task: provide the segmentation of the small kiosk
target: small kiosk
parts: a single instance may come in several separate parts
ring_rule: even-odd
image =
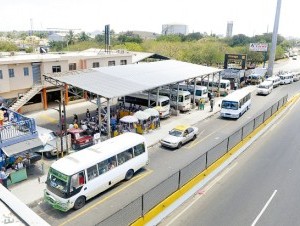
[[[138,126],[136,126],[139,121],[135,116],[128,115],[123,117],[120,120],[120,124],[121,128],[119,132],[121,133],[126,132],[136,132],[136,127]]]
[[[150,119],[151,115],[149,113],[142,111],[137,111],[134,115],[138,120],[139,124],[138,122],[137,129],[137,133],[142,134],[146,132],[148,132],[150,125]]]
[[[143,111],[147,113],[150,115],[150,129],[152,129],[152,130],[157,128],[160,127],[160,121],[159,114],[158,110],[157,110],[153,108],[148,108]]]

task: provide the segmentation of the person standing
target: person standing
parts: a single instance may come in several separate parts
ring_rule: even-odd
[[[86,114],[86,118],[89,119],[91,118],[91,115],[89,109],[87,109]]]
[[[0,126],[2,126],[4,122],[4,112],[0,107]]]
[[[7,188],[7,179],[9,175],[5,173],[7,172],[6,171],[5,167],[1,167],[0,176],[0,180],[1,180],[4,187]]]
[[[211,109],[211,113],[213,111],[214,103],[214,98],[211,98],[210,103]]]

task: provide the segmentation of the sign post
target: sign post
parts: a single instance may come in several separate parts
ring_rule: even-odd
[[[264,52],[264,62],[263,66],[265,69],[265,65],[267,56],[268,47],[268,43],[250,43],[249,50],[252,51],[260,52]]]

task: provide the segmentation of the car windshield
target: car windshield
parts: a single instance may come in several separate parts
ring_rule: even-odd
[[[75,138],[78,139],[79,139],[85,136],[84,132],[78,132],[80,133],[75,133]]]
[[[236,102],[228,101],[224,101],[223,99],[222,104],[222,108],[226,109],[230,109],[237,110],[238,108],[238,103]]]
[[[174,129],[170,131],[169,134],[173,136],[179,137],[182,136],[182,131]]]

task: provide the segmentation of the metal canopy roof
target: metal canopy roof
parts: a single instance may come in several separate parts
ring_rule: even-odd
[[[60,82],[85,90],[109,99],[117,97],[124,96],[129,94],[152,89],[162,86],[183,81],[189,79],[200,77],[222,71],[222,69],[213,68],[179,61],[173,60],[166,60],[157,62],[123,65],[110,67],[94,68],[85,72],[51,75],[52,76],[44,75]]]

